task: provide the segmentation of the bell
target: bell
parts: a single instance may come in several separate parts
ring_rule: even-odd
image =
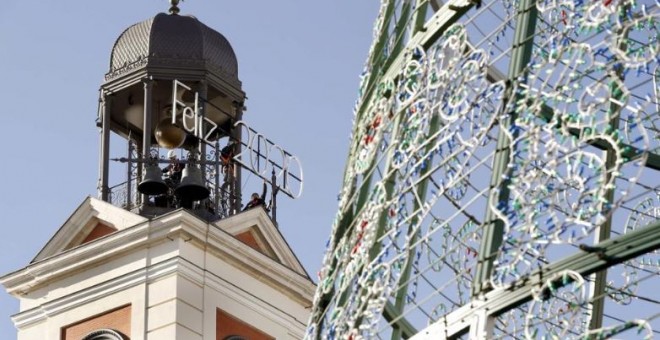
[[[161,169],[155,164],[145,165],[145,173],[142,181],[138,185],[138,191],[143,194],[148,195],[157,195],[164,194],[168,189],[167,185],[162,178]]]
[[[158,144],[162,147],[169,149],[174,149],[180,147],[184,142],[186,138],[186,134],[184,130],[177,126],[171,123],[171,118],[165,118],[158,123],[155,129],[155,138]]]
[[[180,183],[175,190],[175,194],[184,202],[189,202],[201,200],[210,196],[210,190],[205,186],[201,170],[199,167],[187,164],[182,173],[182,178]]]

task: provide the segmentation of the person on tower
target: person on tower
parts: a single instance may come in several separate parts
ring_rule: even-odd
[[[265,198],[267,190],[267,186],[264,182],[262,194],[260,197],[258,193],[254,192],[251,196],[251,198],[246,205],[243,210],[244,211],[259,206],[263,206],[267,211],[268,209],[265,205]]]
[[[166,173],[167,177],[166,182],[171,186],[175,185],[179,183],[181,179],[181,174],[184,166],[177,158],[175,150],[171,150],[168,152],[168,156],[170,163],[164,168],[162,170],[163,173]]]
[[[228,175],[233,172],[233,159],[235,152],[235,141],[230,140],[225,147],[221,149],[220,154],[220,159],[222,166],[222,172],[226,180]]]

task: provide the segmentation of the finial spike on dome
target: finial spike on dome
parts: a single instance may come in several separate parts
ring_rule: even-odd
[[[178,3],[179,5],[179,0],[170,0],[171,8],[170,6],[169,12],[170,14],[177,15],[179,12]]]

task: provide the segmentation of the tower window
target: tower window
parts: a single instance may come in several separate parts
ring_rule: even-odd
[[[248,340],[248,339],[242,336],[238,335],[230,335],[226,337],[222,340]]]
[[[88,334],[81,339],[83,340],[125,340],[125,339],[121,334],[116,331],[109,329],[99,329],[101,330],[96,330]]]

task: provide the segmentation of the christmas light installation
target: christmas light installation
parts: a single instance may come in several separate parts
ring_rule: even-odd
[[[655,1],[607,0],[603,1],[541,0],[469,1],[383,0],[374,28],[374,38],[360,84],[349,153],[336,215],[319,279],[306,339],[442,339],[545,338],[586,339],[616,336],[650,338],[660,330],[656,288],[660,281],[660,173],[660,56],[660,4]]]

